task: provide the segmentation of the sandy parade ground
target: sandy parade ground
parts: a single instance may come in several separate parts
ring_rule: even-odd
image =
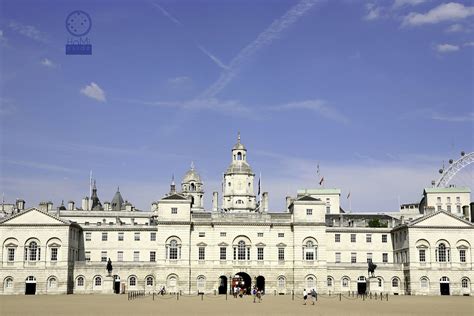
[[[253,303],[252,297],[236,298],[222,296],[206,295],[202,298],[195,296],[181,296],[178,301],[176,296],[156,296],[154,301],[152,296],[147,296],[128,301],[127,295],[40,295],[35,296],[0,296],[0,315],[95,315],[305,315],[427,315],[431,316],[440,315],[474,315],[474,298],[457,296],[389,296],[388,300],[372,299],[364,300],[350,297],[328,296],[320,297],[314,307],[308,299],[308,305],[303,305],[302,299],[296,296],[294,302],[290,296],[265,296],[261,303]]]

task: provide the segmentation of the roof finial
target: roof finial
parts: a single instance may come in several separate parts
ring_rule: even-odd
[[[240,130],[238,133],[238,140],[237,138],[238,142],[239,144],[241,139],[240,132]]]
[[[191,161],[191,170],[194,170],[195,168],[194,163],[195,162]]]
[[[174,172],[172,175],[172,183],[170,184],[175,185]]]
[[[117,192],[120,192],[119,185],[117,188]]]
[[[96,186],[96,181],[94,178],[93,185],[93,189],[97,189]]]

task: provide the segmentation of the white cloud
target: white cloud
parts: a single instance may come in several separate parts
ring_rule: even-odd
[[[467,42],[463,44],[463,46],[470,47],[474,47],[474,41],[470,41],[472,42]]]
[[[456,32],[460,32],[464,30],[463,26],[462,25],[457,23],[458,24],[454,24],[450,26],[446,29],[446,32],[452,33]]]
[[[472,112],[465,115],[457,116],[451,116],[437,113],[433,113],[432,118],[434,120],[436,120],[448,122],[474,122],[474,112]]]
[[[462,4],[458,3],[451,2],[447,3],[441,4],[424,14],[420,13],[412,12],[405,16],[402,23],[402,26],[417,26],[427,24],[434,24],[447,21],[454,21],[461,20],[470,16],[474,15],[474,7],[467,7]]]
[[[399,8],[405,6],[415,6],[423,3],[427,1],[428,0],[395,0],[394,4],[393,5],[394,8]]]
[[[366,5],[367,13],[364,17],[364,19],[370,21],[378,19],[382,17],[383,15],[383,9],[382,7],[377,5],[374,3],[367,3]]]
[[[327,101],[315,99],[313,100],[307,100],[299,102],[291,102],[286,104],[270,107],[271,110],[281,111],[304,110],[312,111],[317,113],[326,118],[345,123],[346,123],[350,120],[336,109],[327,105]]]
[[[442,53],[449,53],[458,51],[460,49],[459,46],[450,44],[438,44],[436,47],[437,52]]]
[[[168,83],[174,85],[180,85],[188,83],[191,81],[191,78],[186,76],[180,76],[172,78],[171,78],[167,80]]]
[[[283,16],[276,20],[266,29],[258,35],[256,39],[240,51],[231,61],[229,65],[229,70],[225,71],[212,85],[201,94],[200,98],[203,99],[213,98],[227,86],[238,74],[241,68],[249,58],[256,54],[260,50],[266,46],[270,45],[275,40],[279,37],[281,33],[295,23],[315,5],[318,0],[302,0],[285,13]]]
[[[21,23],[15,21],[11,21],[8,25],[9,28],[16,32],[20,34],[36,41],[43,42],[43,43],[47,41],[46,38],[46,34],[40,31],[35,27],[30,25],[25,25]]]
[[[54,62],[47,58],[43,58],[41,61],[41,65],[42,65],[46,67],[52,68],[56,68],[57,66]]]
[[[106,102],[106,98],[105,93],[96,83],[92,82],[90,83],[92,84],[86,86],[80,90],[81,93],[89,97],[97,100],[102,102]]]

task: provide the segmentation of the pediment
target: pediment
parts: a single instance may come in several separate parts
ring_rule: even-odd
[[[197,244],[197,246],[204,247],[208,246],[207,245],[206,243],[202,242],[201,242]]]
[[[230,245],[224,242],[222,242],[217,245],[221,247],[226,247]]]
[[[11,248],[18,247],[18,245],[13,243],[9,243],[4,246],[7,248]]]
[[[69,225],[69,223],[58,218],[57,217],[46,212],[41,211],[35,208],[31,208],[31,209],[21,212],[15,215],[4,220],[1,224],[4,225],[22,225],[20,224],[27,225],[35,224],[38,225],[59,225],[57,224],[65,225]]]
[[[472,227],[473,225],[466,221],[452,214],[442,211],[440,211],[435,213],[422,217],[412,222],[409,226],[412,227],[424,227],[428,226],[433,227]]]
[[[261,242],[258,243],[254,246],[260,247],[264,247],[267,245]]]
[[[51,243],[53,244],[49,244],[48,247],[57,248],[61,247],[61,245],[57,243]]]
[[[287,245],[283,243],[280,243],[275,246],[279,247],[286,247]]]

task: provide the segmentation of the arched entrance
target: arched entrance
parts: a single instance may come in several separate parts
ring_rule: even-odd
[[[262,293],[266,292],[265,291],[265,278],[262,276],[258,276],[256,279],[256,286],[261,292]]]
[[[114,275],[114,293],[116,294],[120,294],[120,277],[118,275]]]
[[[440,279],[440,294],[443,295],[450,295],[450,285],[449,278],[448,278],[444,276]]]
[[[33,276],[28,276],[25,282],[25,295],[35,295],[36,291],[36,278]]]
[[[367,285],[367,281],[365,277],[364,276],[360,276],[357,280],[357,290],[360,295],[366,294]]]
[[[225,276],[220,276],[219,281],[218,293],[221,294],[226,294],[227,288],[227,277]]]
[[[248,294],[252,293],[251,292],[251,278],[247,273],[243,272],[238,272],[234,277],[232,281],[232,288],[236,287],[237,286],[243,289],[245,289],[245,293]]]

